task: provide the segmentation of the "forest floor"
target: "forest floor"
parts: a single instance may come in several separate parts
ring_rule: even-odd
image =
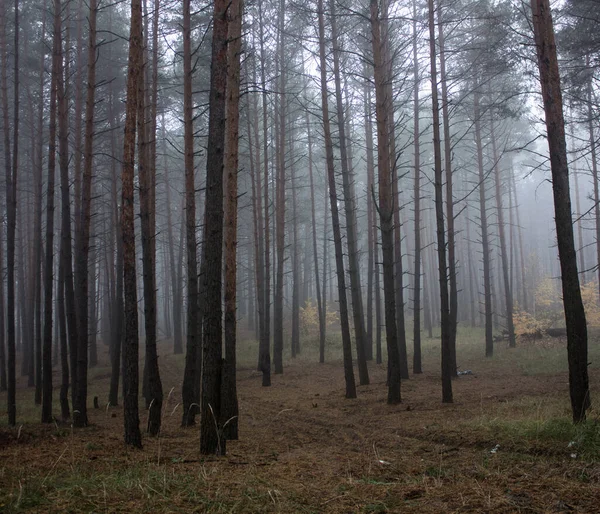
[[[345,400],[341,360],[319,365],[315,360],[315,348],[307,347],[296,361],[288,360],[283,375],[274,376],[271,388],[262,388],[260,376],[252,367],[256,347],[247,345],[238,374],[240,440],[227,442],[227,457],[200,457],[198,428],[181,429],[180,384],[184,359],[163,349],[160,363],[166,399],[160,438],[145,437],[143,451],[124,447],[122,407],[89,409],[89,428],[74,430],[68,425],[41,426],[32,390],[19,386],[18,427],[0,426],[0,512],[283,512],[598,512],[600,508],[600,429],[598,409],[590,411],[588,422],[575,428],[570,421],[565,342],[559,340],[507,349],[504,342],[496,344],[496,356],[484,361],[482,333],[465,330],[458,338],[459,368],[473,372],[453,380],[454,404],[442,404],[437,340],[425,341],[424,373],[402,383],[402,405],[386,405],[386,366],[369,363],[371,385],[358,387],[358,399]],[[592,401],[600,395],[600,345],[597,336],[590,343]],[[96,368],[90,372],[90,394],[106,398],[109,368]],[[144,428],[148,414],[141,411],[141,424]],[[0,398],[2,413],[6,408],[4,393]],[[329,357],[337,351],[334,344]]]

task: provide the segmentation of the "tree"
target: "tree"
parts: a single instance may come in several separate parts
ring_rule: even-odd
[[[224,455],[226,451],[225,441],[222,437],[222,400],[221,396],[223,379],[222,344],[222,285],[221,281],[223,244],[223,177],[225,154],[225,128],[227,81],[227,60],[228,26],[227,12],[229,4],[228,0],[215,0],[213,6],[213,23],[209,109],[209,122],[205,206],[205,232],[204,253],[206,266],[205,271],[205,311],[204,315],[202,389],[200,407],[200,454]]]
[[[440,140],[440,131],[436,53],[434,9],[434,0],[428,0],[429,18],[430,54],[433,122],[434,170],[435,204],[437,240],[438,268],[440,289],[441,327],[442,390],[442,402],[447,403],[453,403],[451,378],[452,374],[451,343],[451,325],[449,305],[448,282],[448,271],[447,266],[442,184],[442,174]]]
[[[364,321],[357,238],[355,196],[349,163],[348,148],[348,141],[345,126],[346,122],[342,96],[340,73],[340,58],[341,48],[338,40],[337,25],[337,18],[335,8],[335,0],[330,0],[330,8],[333,54],[333,66],[335,87],[336,109],[338,128],[343,193],[347,227],[346,234],[347,239],[350,286],[357,355],[357,360],[359,371],[359,380],[361,385],[369,385],[369,378],[365,350],[366,343],[365,339],[366,335]]]
[[[345,398],[356,398],[356,389],[352,365],[351,343],[348,316],[342,243],[336,187],[332,141],[329,114],[326,67],[325,42],[324,13],[323,0],[318,0],[317,5],[319,40],[319,58],[320,70],[321,104],[326,155],[326,161],[333,232],[338,289],[338,294],[342,340],[344,371],[346,389]]]
[[[394,279],[393,200],[392,196],[390,158],[389,114],[391,110],[391,99],[386,92],[386,71],[387,67],[384,62],[379,13],[379,8],[377,0],[370,0],[370,14],[373,51],[374,76],[376,103],[376,113],[378,156],[379,202],[378,208],[380,219],[383,265],[383,277],[386,335],[388,355],[388,396],[387,400],[389,404],[396,404],[401,402],[400,383],[400,358],[397,340],[395,286]]]
[[[84,150],[84,165],[82,181],[80,220],[76,225],[76,283],[78,311],[77,315],[79,324],[78,333],[79,339],[77,343],[77,391],[73,408],[75,426],[87,426],[87,382],[88,360],[89,327],[88,310],[88,273],[90,242],[91,207],[94,125],[97,50],[96,41],[96,31],[97,9],[96,0],[91,0],[89,5],[90,9],[89,18],[88,69],[86,102]]]
[[[54,26],[50,107],[48,163],[46,240],[47,249],[45,258],[44,311],[44,329],[42,379],[43,383],[42,394],[42,411],[41,422],[46,423],[52,423],[52,361],[51,357],[52,341],[53,258],[54,218],[54,191],[56,160],[56,134],[57,100],[59,77],[62,73],[61,10],[61,0],[54,0]],[[64,90],[59,91],[64,97]]]
[[[197,385],[200,380],[200,371],[197,367],[198,355],[201,351],[199,332],[201,321],[200,317],[198,291],[196,236],[196,215],[194,173],[193,107],[192,82],[192,66],[190,4],[190,0],[183,0],[183,22],[182,26],[183,36],[184,106],[184,146],[186,233],[187,263],[187,288],[188,292],[187,313],[187,335],[185,365],[182,393],[183,407],[182,426],[194,426],[199,398]]]
[[[553,23],[549,0],[531,0],[532,21],[544,108],[552,178],[556,230],[561,271],[563,302],[566,322],[570,393],[573,421],[577,423],[586,420],[586,411],[590,406],[587,351],[587,328],[579,281],[574,241],[568,170],[561,87]]]
[[[237,328],[236,309],[237,265],[238,181],[238,146],[239,126],[240,62],[242,26],[243,0],[234,0],[228,10],[228,24],[229,28],[227,54],[228,73],[227,82],[225,154],[224,161],[226,181],[225,234],[225,311],[224,317],[225,359],[223,368],[222,415],[225,424],[224,434],[227,439],[238,439],[238,407],[236,381],[236,332]]]
[[[139,390],[139,370],[138,357],[139,351],[135,249],[134,216],[134,173],[136,126],[138,107],[139,84],[142,79],[143,70],[142,33],[142,10],[140,0],[132,0],[127,82],[127,96],[123,158],[122,185],[121,227],[123,246],[124,309],[125,330],[124,335],[124,415],[125,443],[134,447],[141,448],[142,444],[139,426],[138,394]]]

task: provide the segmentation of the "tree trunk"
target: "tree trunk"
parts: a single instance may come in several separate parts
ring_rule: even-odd
[[[386,66],[383,60],[383,49],[377,0],[370,0],[370,9],[372,36],[375,87],[378,152],[379,198],[379,209],[383,258],[383,278],[386,334],[388,355],[388,404],[396,404],[401,402],[400,380],[401,376],[399,348],[397,342],[396,317],[396,305],[394,273],[394,238],[393,209],[394,201],[392,195],[389,123],[389,114],[392,110],[391,99],[386,93]]]
[[[225,225],[225,309],[224,318],[225,360],[223,368],[223,379],[221,404],[224,435],[227,440],[238,440],[238,406],[236,380],[236,339],[237,325],[236,302],[237,269],[238,177],[239,105],[240,89],[240,63],[242,28],[243,0],[233,0],[228,10],[228,21],[229,29],[227,51],[227,87],[225,141],[225,155],[224,159],[226,188]]]
[[[96,0],[91,0],[89,18],[88,70],[86,104],[84,151],[84,165],[82,179],[81,204],[81,210],[79,219],[76,223],[76,246],[77,250],[75,263],[76,293],[78,308],[78,327],[77,360],[77,391],[73,408],[74,418],[74,425],[81,427],[87,425],[87,379],[89,334],[88,303],[88,273],[90,241],[91,209],[91,197],[93,154],[95,91],[96,85],[95,76],[96,72],[95,65],[97,57],[96,38],[96,25],[97,11]]]
[[[156,154],[156,150],[149,147],[155,142],[156,135],[155,124],[152,120],[156,109],[150,114],[150,120],[147,120],[146,88],[145,81],[146,75],[143,69],[138,82],[137,101],[138,160],[140,215],[142,253],[144,312],[145,346],[144,388],[146,403],[148,410],[148,419],[147,432],[151,435],[156,436],[160,433],[163,397],[163,392],[158,365],[157,342],[156,285],[156,263],[154,213],[156,208],[155,201],[155,169],[152,162],[151,153]],[[157,27],[158,7],[155,3],[154,16],[154,50],[157,45]],[[156,98],[156,89],[153,88],[153,98]],[[154,66],[158,65],[156,59]],[[154,132],[149,131],[154,128]]]
[[[448,285],[448,277],[444,221],[443,194],[442,188],[443,184],[440,142],[440,132],[437,73],[434,10],[434,0],[428,0],[429,20],[430,50],[432,100],[434,161],[435,179],[434,177],[437,242],[438,265],[440,292],[441,337],[442,385],[442,403],[452,403],[452,384],[451,330]]]
[[[331,35],[333,50],[333,66],[335,87],[336,111],[339,138],[341,169],[346,222],[346,229],[350,286],[357,358],[360,385],[369,385],[369,378],[365,350],[366,342],[362,293],[360,278],[359,256],[357,238],[355,195],[349,163],[348,148],[348,141],[346,137],[345,117],[340,76],[340,57],[341,49],[338,41],[336,12],[335,11],[335,0],[330,0]]]
[[[182,389],[183,412],[182,419],[182,426],[191,426],[195,424],[195,416],[198,411],[197,407],[199,400],[196,394],[197,388],[196,384],[200,379],[200,371],[197,367],[198,355],[201,350],[199,335],[200,328],[197,267],[196,230],[196,217],[194,171],[193,110],[192,79],[191,26],[190,0],[183,0],[183,40],[184,54],[183,58],[184,74],[184,150],[186,217],[187,267],[187,287],[188,291],[187,314],[187,335],[185,367]]]
[[[269,217],[269,192],[268,131],[267,104],[267,94],[265,70],[266,65],[264,25],[262,13],[262,0],[258,0],[259,20],[259,30],[261,65],[261,71],[263,138],[264,194],[264,232],[265,236],[264,249],[264,306],[263,310],[264,318],[264,333],[260,343],[259,356],[260,367],[263,374],[262,381],[262,386],[271,386],[270,343],[270,298],[271,294],[270,279],[270,240]]]
[[[125,443],[134,447],[141,448],[142,444],[139,426],[138,395],[139,391],[139,351],[136,272],[134,217],[134,176],[136,121],[138,106],[138,85],[142,79],[143,70],[142,41],[142,10],[140,0],[132,0],[127,83],[127,93],[122,178],[122,195],[121,218],[123,248],[124,314],[125,331],[124,336],[124,417]]]
[[[318,313],[319,321],[319,335],[320,363],[324,360],[324,351],[326,327],[326,313],[323,304],[323,300],[321,296],[321,279],[319,275],[318,250],[317,239],[315,200],[315,193],[313,171],[313,160],[312,137],[311,125],[308,111],[307,110],[305,115],[306,123],[308,151],[308,165],[311,203],[311,219],[312,239],[314,266],[315,281]]]
[[[285,41],[285,0],[280,0],[280,14],[278,23],[279,41],[279,63],[280,69],[278,103],[279,126],[277,136],[276,153],[276,199],[275,209],[276,217],[275,224],[276,268],[273,316],[274,325],[273,332],[273,354],[274,374],[283,374],[283,296],[285,233],[285,192],[286,170],[286,96],[285,92],[286,88]]]
[[[6,43],[7,8],[3,0],[0,8],[3,18],[0,28],[0,51],[2,59],[2,73],[1,80],[4,129],[4,154],[6,178],[7,241],[6,252],[7,310],[6,314],[7,326],[7,405],[8,423],[13,427],[16,423],[16,367],[15,356],[16,344],[15,265],[16,200],[17,178],[17,170],[18,157],[14,155],[11,159],[7,80],[8,62]],[[15,2],[15,86],[18,86],[18,1]],[[18,126],[13,125],[14,146],[18,146]],[[14,87],[15,103],[14,109],[18,108],[18,88]],[[15,120],[18,120],[18,113],[14,112]]]
[[[453,182],[451,137],[450,132],[449,104],[446,74],[446,64],[445,47],[442,12],[442,0],[437,0],[438,41],[439,47],[440,73],[440,79],[442,98],[442,116],[444,136],[444,162],[446,185],[446,216],[448,227],[447,231],[448,235],[447,247],[448,257],[449,308],[449,364],[451,377],[457,376],[456,350],[456,340],[458,309],[458,299],[455,243]]]
[[[222,397],[223,376],[224,372],[222,360],[222,265],[223,243],[223,181],[225,142],[225,129],[227,82],[227,56],[228,28],[227,11],[229,4],[227,0],[214,0],[209,111],[209,123],[207,155],[204,255],[206,265],[204,279],[205,283],[203,345],[203,356],[200,437],[200,453],[204,455],[212,454],[225,455],[226,451],[225,442],[223,438]]]
[[[64,91],[58,91],[59,75],[63,73],[62,64],[61,19],[62,13],[61,0],[54,0],[54,25],[52,71],[50,106],[47,194],[46,217],[46,246],[44,279],[44,327],[42,379],[43,383],[42,394],[43,398],[41,419],[41,423],[52,423],[53,419],[52,412],[52,328],[53,318],[52,314],[53,284],[53,268],[54,210],[54,193],[56,158],[56,135],[57,93],[64,95]],[[66,156],[61,156],[62,160]]]
[[[500,168],[495,136],[495,130],[493,117],[491,117],[491,134],[494,169],[495,190],[497,214],[501,259],[502,272],[504,289],[506,318],[509,341],[509,347],[514,348],[516,344],[513,317],[513,303],[512,290],[510,284],[510,273],[507,250],[502,199]]]
[[[418,53],[417,18],[417,2],[413,0],[413,75],[414,79],[413,110],[414,166],[414,187],[413,191],[414,213],[414,236],[415,240],[414,259],[413,326],[413,373],[418,374],[422,373],[421,334],[421,210],[420,203],[421,197],[420,180],[421,176],[420,159],[419,86],[420,88]]]
[[[588,370],[587,331],[586,319],[580,289],[574,242],[565,135],[559,72],[553,25],[549,0],[532,0],[533,26],[544,106],[552,176],[556,227],[561,273],[563,300],[567,332],[567,345],[569,368],[569,378],[572,413],[574,422],[583,422],[586,418],[586,411],[591,405],[589,390]]]
[[[479,186],[479,201],[483,270],[484,306],[485,328],[485,351],[486,357],[492,357],[494,350],[492,334],[492,304],[490,258],[490,251],[488,229],[485,185],[485,180],[483,156],[483,145],[481,135],[481,117],[479,105],[480,93],[475,89],[474,96],[474,114],[475,136],[475,143],[477,151],[477,162]]]
[[[326,155],[326,159],[333,233],[337,276],[343,354],[345,383],[346,387],[346,398],[356,398],[356,389],[352,364],[351,343],[346,292],[342,242],[339,217],[334,164],[333,147],[331,135],[328,101],[326,65],[324,17],[323,0],[318,0],[317,6],[318,18],[320,69],[321,98]]]

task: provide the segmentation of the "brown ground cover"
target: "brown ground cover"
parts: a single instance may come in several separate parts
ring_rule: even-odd
[[[518,364],[530,359],[533,364],[549,350],[499,349],[497,359],[483,362],[467,355],[462,360],[474,373],[454,380],[455,404],[442,405],[436,345],[426,350],[426,373],[402,383],[403,404],[394,407],[386,404],[385,367],[370,363],[371,386],[360,386],[358,400],[344,400],[343,373],[339,360],[320,365],[307,355],[287,364],[283,375],[273,377],[273,387],[261,388],[260,375],[249,366],[239,370],[240,441],[229,442],[226,458],[200,458],[198,429],[181,429],[180,383],[182,359],[168,355],[161,357],[161,371],[167,396],[161,437],[144,439],[144,450],[127,449],[122,442],[122,407],[90,409],[90,428],[73,431],[69,424],[42,426],[35,421],[39,415],[33,407],[19,413],[27,422],[14,429],[0,428],[0,511],[5,512],[507,512],[600,512],[600,430],[593,411],[585,428],[573,429],[569,422],[567,376],[564,371],[529,370]],[[106,368],[92,371],[92,393],[104,398],[108,380]],[[31,390],[19,389],[20,403],[33,403]],[[598,391],[600,372],[592,367],[592,391]],[[143,428],[147,414],[142,410],[141,419]]]

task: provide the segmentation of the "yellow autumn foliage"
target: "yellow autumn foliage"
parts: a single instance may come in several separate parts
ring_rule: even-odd
[[[541,336],[545,330],[557,325],[564,325],[564,315],[560,285],[560,281],[546,277],[539,282],[534,293],[536,306],[534,315],[528,312],[521,310],[517,305],[513,315],[516,336]],[[598,282],[592,281],[581,285],[581,292],[588,326],[600,327],[600,303],[598,299]]]
[[[300,308],[300,319],[301,329],[304,334],[308,334],[318,328],[319,324],[319,316],[317,306],[312,299],[307,299],[305,306]],[[327,308],[326,315],[326,326],[332,325],[338,321],[338,315],[337,311],[331,311]]]

